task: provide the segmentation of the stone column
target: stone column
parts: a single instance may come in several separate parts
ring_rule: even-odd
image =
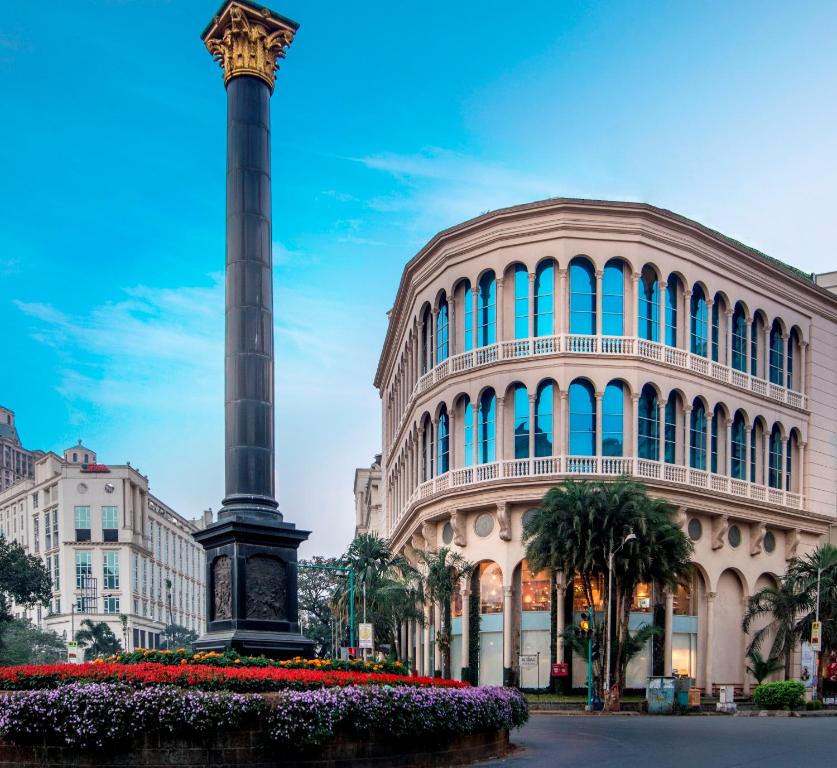
[[[631,455],[635,462],[639,457],[638,440],[639,436],[638,421],[639,418],[638,403],[640,399],[640,395],[634,392],[631,397],[632,401],[632,428],[631,432],[632,436],[632,451]]]
[[[658,283],[659,297],[659,307],[658,311],[659,315],[659,322],[658,327],[659,341],[662,345],[666,343],[666,311],[667,281],[661,281]]]
[[[559,300],[555,310],[557,314],[558,324],[558,330],[561,335],[568,333],[569,325],[569,308],[568,285],[568,269],[559,269]]]
[[[725,467],[724,472],[727,477],[731,477],[731,463],[732,453],[731,449],[732,431],[732,423],[728,418],[726,425],[726,435],[725,452],[724,456],[725,460]]]
[[[479,290],[476,285],[472,290],[472,300],[473,326],[472,331],[473,349],[477,349],[479,345]]]
[[[762,356],[763,360],[762,369],[762,378],[769,382],[769,359],[770,355],[769,336],[770,330],[766,322],[762,329],[763,354]]]
[[[505,434],[505,398],[500,395],[496,395],[497,411],[497,416],[495,424],[495,460],[501,463],[505,455],[505,448],[504,444]]]
[[[690,300],[693,293],[689,290],[684,290],[682,296],[682,303],[681,322],[678,323],[681,327],[678,334],[680,338],[680,348],[691,351],[690,336],[691,319],[690,312]]]
[[[804,500],[805,492],[805,454],[806,442],[800,440],[799,445],[798,461],[797,474],[797,491]]]
[[[707,409],[706,416],[705,435],[704,440],[705,444],[704,459],[705,469],[707,472],[711,472],[711,451],[712,417]]]
[[[704,692],[711,696],[714,682],[713,675],[713,657],[714,635],[714,604],[716,593],[709,591],[706,595],[706,649],[704,663]]]
[[[686,405],[683,410],[683,456],[682,465],[688,467],[690,463],[690,444],[691,440],[690,421],[692,406]]]
[[[511,585],[503,585],[504,604],[503,613],[503,685],[511,685],[512,677],[512,627],[513,621],[512,612],[513,608],[512,601],[513,590]]]
[[[456,448],[456,416],[454,408],[452,406],[448,413],[449,437],[448,436],[449,454],[449,470],[453,470],[457,467],[456,460],[457,455]]]
[[[600,391],[596,391],[595,395],[596,405],[595,424],[596,424],[595,447],[595,455],[601,459],[602,454],[602,448],[603,438],[602,434],[603,420],[603,415],[602,410],[604,393]]]
[[[462,649],[461,658],[462,678],[464,679],[466,674],[465,669],[470,675],[470,587],[468,579],[463,579],[461,587],[462,605],[462,615],[461,619],[462,637],[461,645]]]
[[[569,447],[568,442],[569,438],[568,421],[568,390],[565,389],[560,392],[560,423],[556,426],[555,430],[558,436],[558,455],[564,457],[569,454]]]
[[[536,395],[531,393],[528,397],[529,403],[529,424],[528,447],[528,455],[531,460],[535,455],[535,427],[536,413],[535,409],[536,403]]]
[[[766,428],[762,436],[762,485],[768,486],[769,476],[769,438],[770,436]]]
[[[751,337],[752,317],[747,316],[745,320],[745,344],[744,359],[745,371],[749,377],[751,373]]]
[[[415,648],[415,642],[416,638],[415,631],[415,620],[411,619],[407,622],[407,661],[408,669],[412,670],[416,669]]]
[[[667,401],[658,401],[658,461],[662,464],[665,460],[665,435],[666,429],[665,420],[665,416]]]
[[[473,464],[475,468],[479,463],[479,403],[474,401],[471,405],[473,412],[473,429],[472,433],[473,439]]]
[[[449,349],[448,353],[451,357],[457,354],[456,337],[457,339],[456,326],[456,309],[455,293],[452,289],[448,294],[448,343]]]
[[[632,316],[632,330],[631,335],[636,339],[639,335],[639,285],[641,277],[641,273],[635,272],[632,275],[632,288],[633,310],[631,314]]]
[[[725,365],[731,368],[732,366],[732,322],[733,310],[727,309],[725,314],[726,316],[726,325],[724,339],[725,337]]]
[[[802,341],[800,345],[799,383],[799,392],[806,395],[806,383],[807,361],[807,354],[808,342]]]
[[[426,676],[431,676],[433,671],[431,667],[430,651],[431,645],[431,608],[429,604],[424,605],[424,638],[422,674]]]
[[[712,360],[712,321],[714,301],[712,298],[707,298],[706,301],[707,312],[706,317],[706,327],[705,331],[706,339],[706,355],[707,359]],[[720,347],[719,349],[719,358],[720,356]],[[720,338],[719,340],[719,348],[720,346]]]
[[[536,303],[535,296],[535,285],[536,273],[528,273],[528,295],[527,299],[528,314],[529,336],[530,338],[534,338],[536,333],[535,320],[535,307]]]
[[[663,665],[663,675],[670,675],[672,671],[673,619],[673,611],[674,595],[671,589],[666,589],[664,594],[665,598],[664,640]]]
[[[751,440],[752,424],[747,423],[745,426],[745,439],[746,443],[745,448],[745,464],[744,479],[749,483],[751,480],[751,471],[750,469],[752,460],[751,449]]]
[[[556,575],[556,636],[557,638],[555,663],[564,663],[564,646],[563,635],[565,627],[564,606],[565,591],[566,587],[563,573],[559,572]]]
[[[596,317],[595,332],[597,337],[601,337],[603,333],[603,319],[602,315],[603,303],[602,291],[603,285],[603,270],[596,270],[595,274],[596,280]]]
[[[743,665],[744,670],[743,675],[743,690],[742,692],[744,696],[749,696],[751,692],[751,688],[750,677],[746,669],[746,662]],[[748,637],[747,633],[742,632],[742,644],[740,650],[740,657],[743,661],[746,657],[748,646]],[[745,594],[744,593],[742,603],[742,611],[741,616],[745,615],[748,607],[749,595]]]
[[[495,278],[496,292],[496,340],[498,344],[506,338],[504,326],[504,293],[503,289],[504,281],[502,277]]]
[[[441,677],[443,668],[442,663],[442,658],[441,647],[439,641],[439,633],[442,629],[441,622],[441,609],[439,603],[435,602],[433,607],[434,619],[434,636],[433,640],[434,644],[434,677]]]

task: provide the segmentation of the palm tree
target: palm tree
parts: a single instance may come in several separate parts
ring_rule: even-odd
[[[437,628],[437,641],[442,657],[439,669],[443,677],[451,678],[451,668],[450,649],[452,633],[452,622],[451,605],[459,580],[472,572],[474,566],[458,554],[445,546],[434,552],[417,551],[421,563],[427,569],[424,579],[427,601],[441,606],[442,626]]]
[[[106,622],[93,623],[90,619],[84,619],[81,623],[81,628],[75,633],[75,640],[85,648],[85,661],[112,655],[121,651],[122,647],[119,641]]]
[[[795,559],[788,568],[788,575],[793,581],[795,588],[805,597],[801,615],[798,618],[798,635],[802,639],[811,637],[811,624],[816,620],[818,581],[819,575],[819,612],[822,625],[822,644],[824,655],[837,647],[837,547],[829,544],[822,544],[817,549],[801,558]]]
[[[769,656],[766,660],[757,649],[751,648],[746,655],[749,662],[746,667],[747,672],[750,673],[759,686],[767,677],[776,672],[784,667],[782,660],[774,656]]]

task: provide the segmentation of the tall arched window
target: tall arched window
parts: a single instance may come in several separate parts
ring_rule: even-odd
[[[736,479],[742,480],[746,480],[746,434],[744,417],[740,411],[737,411],[733,420],[731,431],[731,443],[730,447],[731,455],[731,476]]]
[[[781,480],[783,451],[783,442],[780,429],[777,424],[773,426],[769,441],[769,460],[768,485],[773,488],[782,488]]]
[[[448,414],[444,406],[439,416],[436,446],[437,444],[437,464],[438,474],[443,474],[449,471],[450,439]]]
[[[786,361],[786,387],[789,389],[796,389],[794,381],[794,360],[795,350],[799,343],[799,338],[796,329],[792,329],[788,339]]]
[[[711,350],[712,360],[716,362],[720,361],[719,352],[720,354],[720,314],[721,306],[718,295],[716,295],[712,306],[711,337]]]
[[[570,264],[570,334],[596,334],[596,280],[593,267],[590,261],[584,257],[575,257]]]
[[[474,317],[473,292],[469,281],[465,281],[464,285],[463,318],[463,344],[461,348],[465,351],[469,351],[473,349],[473,323]]]
[[[479,463],[493,463],[496,459],[495,431],[496,419],[496,398],[493,389],[488,389],[481,395],[479,414]]]
[[[690,349],[693,354],[707,357],[707,340],[706,336],[707,316],[707,306],[704,291],[700,285],[694,285],[690,303],[690,338],[691,340]]]
[[[695,469],[706,470],[706,412],[702,401],[696,399],[693,403],[690,420],[690,466]]]
[[[678,317],[678,290],[680,283],[679,277],[671,273],[668,278],[666,290],[665,329],[665,344],[672,347],[677,347]]]
[[[638,448],[639,458],[657,461],[659,457],[659,411],[657,394],[653,387],[647,384],[642,389],[638,405]]]
[[[753,377],[758,375],[758,341],[760,333],[760,325],[758,318],[754,318],[751,325],[750,342],[750,373]]]
[[[602,284],[602,335],[619,336],[624,335],[624,283],[623,262],[619,259],[611,259],[605,266]]]
[[[651,266],[647,265],[643,268],[638,286],[639,290],[638,302],[639,334],[640,338],[656,342],[659,342],[659,286],[656,273]]]
[[[530,430],[529,421],[529,400],[527,388],[523,385],[519,384],[514,388],[514,458],[519,459],[529,457],[529,434]]]
[[[605,388],[602,407],[602,455],[607,456],[622,456],[624,440],[624,396],[622,383],[618,381],[612,381]]]
[[[431,313],[429,307],[425,307],[422,316],[421,339],[421,371],[422,375],[427,373],[430,361],[431,327]]]
[[[554,332],[554,267],[552,261],[545,261],[538,265],[536,273],[535,286],[535,336],[551,336]]]
[[[680,399],[677,393],[671,392],[667,400],[665,410],[665,436],[664,454],[665,462],[671,464],[676,464],[677,422],[677,415],[680,410]]]
[[[524,339],[529,337],[529,277],[528,272],[525,266],[521,264],[516,264],[514,270],[514,302],[515,316],[514,327],[515,339]]]
[[[782,386],[784,385],[784,345],[783,332],[779,321],[774,321],[772,325],[769,337],[769,382]]]
[[[732,326],[731,330],[732,336],[732,367],[736,370],[746,372],[747,354],[747,341],[746,318],[744,309],[741,303],[737,303],[734,310],[731,320]]]
[[[490,271],[484,274],[480,280],[479,286],[478,327],[478,341],[480,347],[496,343],[496,283],[494,273]]]
[[[535,410],[535,457],[541,457],[551,456],[553,452],[553,385],[549,381],[540,385],[537,391]]]
[[[571,383],[569,390],[569,454],[576,456],[595,456],[596,440],[596,405],[595,394],[592,386],[587,380],[576,380]]]
[[[474,453],[474,414],[469,397],[463,397],[463,445],[464,455],[463,466],[467,467],[473,465]]]
[[[449,355],[449,328],[448,305],[446,298],[443,297],[440,302],[437,315],[436,348],[436,363],[437,365],[447,359]]]
[[[718,439],[720,415],[718,407],[713,412],[711,421],[710,450],[710,471],[717,474],[718,470],[718,464],[719,444]]]
[[[428,418],[423,425],[421,442],[422,448],[422,457],[421,455],[422,465],[421,471],[422,483],[433,478],[433,451],[432,424]]]

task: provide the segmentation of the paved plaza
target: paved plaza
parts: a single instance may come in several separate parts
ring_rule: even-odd
[[[792,766],[833,766],[837,718],[747,718],[718,716],[660,717],[622,716],[594,717],[535,714],[524,728],[513,736],[511,740],[521,748],[515,755],[505,759],[480,764],[486,766],[516,768],[560,768],[564,766],[594,766],[598,768],[732,768],[739,766],[756,766],[760,768],[784,768]]]

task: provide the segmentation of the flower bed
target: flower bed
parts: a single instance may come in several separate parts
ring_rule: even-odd
[[[86,683],[72,682],[54,689],[21,691],[7,693],[0,704],[0,740],[19,745],[55,745],[80,750],[108,748],[129,744],[139,734],[161,734],[174,737],[226,732],[259,722],[270,742],[295,751],[322,745],[341,731],[366,739],[372,734],[388,742],[421,739],[440,740],[519,727],[529,718],[525,698],[517,690],[500,688],[461,688],[358,686],[302,691],[286,691],[265,696],[203,691],[188,691],[172,686],[135,687],[121,683]]]
[[[170,685],[207,691],[263,692],[363,685],[374,685],[447,688],[464,688],[467,684],[452,680],[355,671],[325,671],[300,668],[292,669],[277,667],[219,667],[183,664],[171,665],[155,663],[120,664],[95,662],[84,664],[28,665],[0,668],[0,690],[31,690],[55,688],[74,681],[98,682],[111,684],[122,683],[134,686]]]

